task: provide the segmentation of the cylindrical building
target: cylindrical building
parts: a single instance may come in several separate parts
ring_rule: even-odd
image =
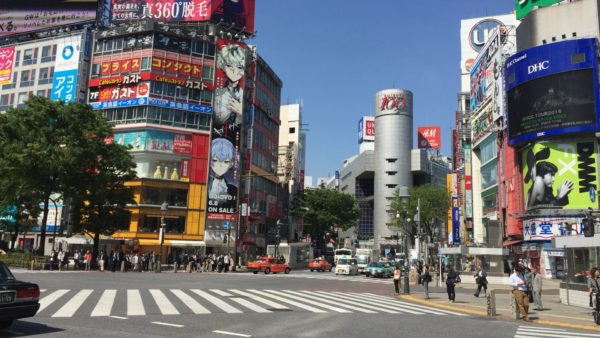
[[[391,222],[388,211],[390,202],[396,189],[402,186],[412,187],[411,165],[410,161],[411,157],[413,126],[413,100],[411,91],[398,89],[388,89],[377,92],[375,96],[375,128],[376,132],[375,145],[375,171],[374,204],[374,248],[379,249],[382,237],[386,237],[392,234],[388,226]]]

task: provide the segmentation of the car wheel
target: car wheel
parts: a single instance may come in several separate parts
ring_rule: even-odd
[[[0,321],[0,329],[4,329],[10,327],[12,325],[13,321],[14,320],[9,320],[5,321]]]
[[[270,274],[271,271],[270,268],[266,268],[264,272],[266,274]]]
[[[310,272],[313,272],[315,270],[311,269],[310,268]]]
[[[329,268],[329,272],[333,271],[332,270],[332,268]]]
[[[285,274],[289,274],[291,270],[290,268],[286,268],[284,272]]]
[[[259,272],[257,271],[253,271],[253,274],[257,274]]]

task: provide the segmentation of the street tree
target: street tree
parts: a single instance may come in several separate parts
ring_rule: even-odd
[[[4,114],[0,115],[0,169],[4,175],[0,179],[0,191],[3,195],[16,196],[20,193],[14,189],[16,184],[20,184],[22,195],[37,197],[42,207],[40,211],[42,216],[40,238],[39,254],[44,254],[47,221],[51,194],[59,193],[66,197],[72,196],[78,199],[92,184],[86,181],[93,173],[98,171],[98,164],[110,149],[114,150],[114,146],[107,146],[104,140],[113,136],[112,127],[100,112],[92,110],[89,105],[56,101],[37,96],[31,96],[25,103],[24,108],[10,109]],[[124,161],[132,162],[130,157],[125,157]],[[134,166],[130,162],[127,167]],[[10,181],[17,182],[12,185]]]
[[[417,206],[420,199],[420,223],[423,234],[432,238],[434,233],[434,229],[441,227],[445,222],[451,202],[449,194],[446,188],[441,186],[429,184],[417,186],[409,189],[410,198],[407,206],[402,202],[399,196],[399,189],[396,190],[390,204],[389,218],[393,221],[389,223],[407,232],[410,239],[414,238],[417,234],[417,224],[416,220],[417,210]],[[405,218],[410,218],[409,223]],[[405,228],[406,224],[409,227]]]
[[[310,234],[312,239],[320,239],[334,226],[344,230],[357,225],[361,212],[356,201],[353,196],[333,190],[321,188],[315,189],[306,189],[302,195],[293,202],[292,207],[292,212],[295,217],[302,217],[304,221],[304,234]]]

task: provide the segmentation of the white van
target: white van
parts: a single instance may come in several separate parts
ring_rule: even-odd
[[[351,257],[352,255],[353,254],[351,249],[343,248],[339,249],[336,249],[334,252],[334,265],[338,265],[337,264],[338,259],[342,256],[346,256]]]
[[[358,266],[356,258],[352,258],[351,256],[340,256],[337,264],[335,270],[336,275],[340,274],[349,275],[358,275]]]

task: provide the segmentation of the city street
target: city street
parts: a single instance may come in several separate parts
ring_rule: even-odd
[[[487,337],[595,337],[597,333],[500,320],[492,320],[459,312],[431,307],[420,303],[411,303],[393,296],[392,280],[372,279],[361,276],[336,276],[331,273],[295,271],[288,275],[281,274],[271,275],[243,273],[162,273],[40,272],[16,271],[17,279],[39,283],[41,290],[41,307],[36,317],[16,322],[10,329],[0,332],[4,336],[95,337],[188,337],[384,337],[425,337],[442,335],[448,337],[481,337],[483,331]]]

